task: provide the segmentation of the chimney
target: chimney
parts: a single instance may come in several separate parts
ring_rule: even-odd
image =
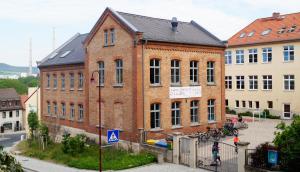
[[[272,17],[275,18],[279,18],[280,14],[279,12],[273,12]]]
[[[172,27],[172,31],[174,32],[178,32],[177,31],[178,22],[176,17],[173,17],[171,23]]]

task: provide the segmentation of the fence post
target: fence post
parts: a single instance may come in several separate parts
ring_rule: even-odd
[[[238,147],[238,172],[245,172],[245,167],[246,153],[245,155],[246,149],[248,149],[248,145],[251,143],[247,142],[239,142],[237,143]]]
[[[197,152],[196,143],[196,139],[194,138],[190,138],[191,141],[190,142],[189,148],[190,152],[189,161],[189,167],[194,168],[196,168],[196,150]]]

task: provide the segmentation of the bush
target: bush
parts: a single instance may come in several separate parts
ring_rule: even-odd
[[[74,137],[70,137],[70,135],[69,133],[65,133],[63,136],[62,145],[62,151],[65,153],[73,155],[80,153],[82,153],[84,150],[87,138],[85,135],[81,134],[79,134]]]
[[[17,162],[15,158],[7,153],[8,152],[3,151],[3,147],[1,145],[0,147],[0,171],[3,172],[23,172],[23,170],[21,164],[18,162]]]
[[[28,114],[28,118],[27,121],[28,119],[28,123],[30,130],[31,136],[33,139],[34,135],[33,134],[36,129],[38,129],[39,125],[38,117],[36,113],[32,111]]]
[[[256,168],[266,168],[270,169],[271,167],[271,166],[268,162],[268,150],[277,150],[277,148],[275,146],[271,145],[267,142],[262,144],[258,146],[257,145],[255,152],[251,154],[252,159],[252,163],[251,165]]]
[[[281,153],[281,164],[282,168],[288,171],[297,171],[300,165],[300,117],[296,116],[290,126],[286,126],[284,123],[280,123],[276,128],[282,131],[280,132],[275,132],[276,136],[274,140],[273,139],[274,144],[278,147]]]
[[[226,107],[226,113],[229,114],[236,114],[238,113],[234,110],[232,110],[228,107]]]

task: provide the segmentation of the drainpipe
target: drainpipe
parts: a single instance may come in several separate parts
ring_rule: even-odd
[[[142,41],[142,88],[143,104],[143,108],[142,106],[143,110],[143,128],[145,132],[146,121],[145,116],[145,91],[144,86],[145,88],[144,81],[145,77],[144,76],[144,72],[145,74],[144,69],[144,45],[146,45],[148,41],[146,40],[144,41]]]

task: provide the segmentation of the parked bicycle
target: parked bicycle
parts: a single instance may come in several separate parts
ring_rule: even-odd
[[[231,122],[226,122],[223,127],[223,132],[224,134],[229,136],[238,135],[238,129],[233,126],[235,125]]]

